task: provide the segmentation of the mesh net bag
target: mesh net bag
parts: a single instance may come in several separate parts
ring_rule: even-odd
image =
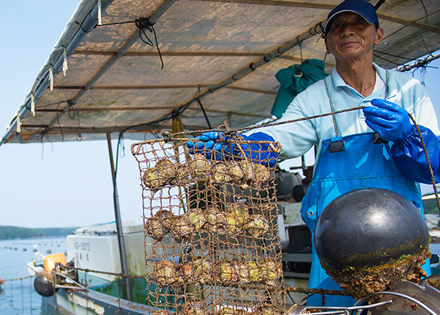
[[[131,150],[139,165],[142,191],[145,244],[145,260],[147,275],[148,303],[155,308],[156,314],[281,314],[284,303],[281,244],[278,231],[275,186],[273,176],[274,169],[257,163],[250,158],[215,159],[207,151],[189,155],[186,142],[193,139],[179,138],[169,138],[133,144]],[[237,137],[230,141],[238,146],[251,143]],[[262,151],[261,142],[252,142],[257,149],[252,156],[258,156]],[[278,143],[271,143],[270,149],[277,149]]]

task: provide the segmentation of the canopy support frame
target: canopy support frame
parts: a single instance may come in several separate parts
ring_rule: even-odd
[[[121,270],[122,274],[129,275],[128,268],[124,237],[121,216],[120,209],[118,189],[117,188],[116,173],[113,155],[111,140],[111,135],[108,131],[106,134],[108,147],[110,164],[112,176],[113,194],[114,209],[118,241],[121,266]],[[127,299],[130,301],[132,300],[131,295],[131,290],[130,279],[126,278],[124,283],[123,281],[123,293],[125,290]]]

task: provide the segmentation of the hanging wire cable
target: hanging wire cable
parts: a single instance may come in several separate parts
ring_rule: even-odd
[[[154,24],[150,22],[148,18],[140,18],[135,21],[135,25],[138,27],[139,31],[139,36],[142,41],[146,44],[150,46],[154,46],[154,44],[145,31],[146,30],[153,33],[155,41],[155,43],[161,62],[161,69],[163,69],[164,65],[161,52],[159,48],[156,32],[154,28]]]
[[[63,143],[64,141],[64,133],[61,125],[59,119],[59,107],[61,103],[60,101],[57,105],[57,117],[56,115],[58,125],[61,133],[61,137]]]
[[[388,59],[382,57],[376,54],[376,52],[373,53],[374,57],[375,57],[384,61],[388,63],[393,64],[396,66],[398,66],[401,64],[396,62],[395,62]]]
[[[425,5],[423,1],[424,0],[420,0],[420,1],[425,13],[425,19],[422,25],[419,30],[419,35],[421,39],[426,50],[431,57],[432,55],[432,53],[428,48],[422,34],[423,27],[425,26],[428,20],[428,13]]]
[[[391,54],[386,52],[378,51],[374,51],[375,54],[380,54],[389,56],[394,58],[403,59],[407,61],[413,61],[413,59],[402,56],[394,55],[396,54]]]
[[[380,7],[385,1],[386,0],[379,0],[377,4],[376,3],[375,7],[376,12]]]
[[[206,121],[209,129],[212,129],[212,125],[211,124],[204,108],[202,104],[200,99],[198,98],[197,97],[197,101],[202,111]]]
[[[68,109],[68,117],[73,120],[74,119],[77,117],[78,123],[78,132],[76,137],[77,141],[82,141],[82,136],[80,130],[81,126],[80,119],[80,114],[78,109],[73,107],[73,103],[72,105],[71,101],[68,101],[69,106]]]

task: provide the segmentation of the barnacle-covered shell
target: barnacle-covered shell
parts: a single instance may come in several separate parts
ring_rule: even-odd
[[[159,219],[153,217],[148,219],[145,224],[145,234],[150,237],[158,241],[162,240],[169,231],[169,229],[164,226]]]
[[[167,158],[163,158],[158,161],[155,166],[147,169],[144,173],[142,177],[144,184],[148,187],[154,192],[164,187],[173,181],[177,175],[177,169],[173,162]]]
[[[166,182],[164,178],[162,177],[160,173],[156,167],[151,167],[153,168],[148,168],[144,173],[142,177],[144,184],[154,192],[164,187]]]
[[[240,233],[241,233],[242,229],[241,225],[239,223],[235,214],[230,212],[226,214],[226,219],[225,230],[226,234],[233,236],[235,236]]]
[[[244,159],[239,161],[239,164],[244,173],[243,180],[244,181],[249,181],[253,180],[255,176],[254,173],[254,163],[251,162],[251,161]]]
[[[176,280],[173,284],[173,286],[177,287],[178,286],[182,286],[186,284],[192,283],[194,281],[193,279],[194,273],[194,269],[192,261],[187,261],[176,266]]]
[[[206,218],[202,210],[197,208],[193,209],[191,209],[186,213],[187,219],[193,226],[195,231],[197,231],[201,228],[202,228],[205,223],[206,223]]]
[[[249,273],[249,280],[252,282],[260,282],[262,279],[261,273],[261,269],[255,261],[251,261],[248,263]]]
[[[210,169],[210,165],[209,161],[204,157],[206,156],[199,154],[194,154],[193,159],[188,162],[188,169],[190,173],[193,178],[198,178],[205,175],[209,174]]]
[[[270,169],[265,166],[261,164],[254,164],[254,173],[255,177],[253,178],[253,182],[257,184],[267,182],[270,178]]]
[[[249,220],[250,217],[249,212],[249,207],[243,203],[232,203],[228,208],[228,213],[232,213],[234,215],[237,222],[240,226],[244,226]]]
[[[231,307],[222,307],[217,314],[220,315],[236,315],[241,314],[241,312]]]
[[[188,261],[179,265],[179,269],[181,272],[185,281],[188,282],[192,282],[193,280],[195,270],[194,269],[194,265],[192,261]]]
[[[197,282],[202,284],[211,282],[212,278],[212,273],[213,269],[211,264],[207,259],[200,257],[196,259],[195,259],[193,263],[194,273],[194,280]]]
[[[225,233],[226,217],[225,213],[221,211],[217,208],[213,206],[214,207],[209,207],[206,211],[205,218],[206,216],[206,221],[205,228],[212,233],[216,233],[223,234]]]
[[[254,313],[260,315],[283,315],[286,313],[281,310],[273,305],[268,303],[264,303],[262,304],[257,306],[256,309]]]
[[[191,237],[195,230],[194,231],[194,226],[187,220],[187,216],[186,215],[182,215],[180,216],[176,216],[174,220],[174,225],[172,230],[171,231],[175,239],[179,240],[188,241]]]
[[[176,164],[175,167],[175,174],[174,178],[171,179],[170,182],[171,185],[175,185],[186,184],[189,176],[189,170],[186,165],[178,164]]]
[[[177,171],[176,167],[173,162],[168,159],[164,158],[157,161],[156,167],[159,173],[163,179],[165,183],[169,183],[176,175]]]
[[[235,161],[231,161],[228,165],[228,172],[231,178],[231,181],[238,184],[242,181],[245,175],[245,171],[241,166],[239,162]]]
[[[260,215],[256,214],[258,215],[252,215],[249,221],[248,222],[244,227],[250,235],[256,238],[260,237],[266,233],[269,229],[269,224],[267,220],[264,216]]]
[[[180,287],[184,285],[185,284],[185,280],[184,277],[183,272],[180,265],[177,265],[175,269],[175,278],[173,283],[172,284],[173,287]]]
[[[175,219],[174,215],[171,211],[167,210],[159,210],[154,216],[154,218],[158,219],[166,228],[170,230],[173,228],[174,224],[174,219]]]
[[[250,279],[249,266],[247,263],[243,262],[236,261],[235,263],[235,267],[238,277],[238,282],[241,284],[245,284],[250,282]]]
[[[234,264],[226,260],[222,260],[222,261],[217,262],[215,269],[217,278],[220,282],[225,283],[232,283],[237,282],[238,278],[238,277]]]
[[[164,310],[159,310],[154,312],[153,311],[152,315],[169,315],[170,313],[168,311]]]
[[[154,273],[155,279],[156,281],[159,286],[169,286],[173,284],[175,282],[176,278],[175,266],[173,262],[165,260],[162,260],[155,263]]]
[[[229,173],[229,168],[227,164],[222,162],[217,162],[213,167],[212,174],[212,178],[215,183],[221,184],[228,183],[232,181],[232,177]]]
[[[204,315],[208,314],[206,306],[201,300],[190,300],[192,301],[187,301],[183,306],[180,312],[180,314],[185,315]]]
[[[283,273],[282,268],[282,263],[274,258],[266,258],[264,262],[262,263],[261,268],[262,281],[266,282],[267,285],[274,287],[278,285],[279,284],[278,280],[282,277]]]

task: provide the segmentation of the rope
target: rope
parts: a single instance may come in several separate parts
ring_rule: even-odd
[[[161,69],[165,68],[164,67],[164,63],[163,61],[161,52],[159,48],[156,32],[154,28],[154,23],[151,23],[148,18],[140,18],[135,21],[136,28],[137,26],[139,30],[139,36],[142,41],[146,44],[150,46],[154,46],[154,44],[148,36],[145,31],[146,30],[147,30],[153,33],[155,41],[155,44],[160,58],[161,64]],[[144,38],[142,37],[142,33],[146,37]]]
[[[264,125],[252,126],[235,129],[234,128],[235,132],[249,131],[250,130],[263,128],[280,125],[308,120],[324,117],[356,110],[361,110],[366,106],[360,106],[341,110],[322,114],[313,116],[309,116],[295,119],[291,120],[277,122],[269,123]],[[219,129],[208,129],[206,130],[188,131],[176,133],[171,136],[186,135],[193,135],[198,134],[209,131],[223,131]]]
[[[132,274],[128,274],[118,273],[108,272],[96,270],[92,270],[87,268],[83,269],[84,268],[73,267],[75,268],[68,268],[78,271],[82,271],[88,273],[92,273],[90,272],[97,273],[111,275],[123,278],[134,279],[145,279],[146,276]]]
[[[408,113],[408,114],[410,118],[417,130],[419,137],[421,141],[425,156],[427,160],[427,162],[431,177],[431,183],[432,183],[435,196],[436,196],[437,206],[439,210],[439,215],[440,213],[440,202],[439,198],[435,181],[435,177],[428,154],[425,143],[424,141],[419,127],[411,113]]]
[[[4,279],[0,279],[0,280],[4,282],[7,281],[16,281],[26,279],[35,277],[37,275],[30,275],[32,276],[18,277],[20,278]]]
[[[253,129],[257,129],[280,125],[298,122],[308,120],[329,116],[335,117],[336,113],[337,114],[348,112],[365,108],[365,106],[360,106],[331,112],[313,116],[304,117],[296,119],[278,122],[271,123],[260,126],[253,126],[242,128],[234,129],[234,133],[242,131],[248,131]],[[421,132],[417,123],[412,115],[409,112],[408,114],[411,120],[416,128],[419,135],[427,162],[429,170],[431,177],[431,183],[432,183],[437,202],[437,204],[440,214],[440,201],[435,183],[435,176],[431,164],[427,150]],[[168,136],[186,135],[185,134],[191,135],[198,134],[209,131],[224,131],[220,128],[215,129],[182,132],[173,134]],[[232,132],[230,128],[228,132]]]

